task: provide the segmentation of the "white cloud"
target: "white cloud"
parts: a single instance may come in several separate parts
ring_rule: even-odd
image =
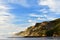
[[[8,2],[21,5],[22,6],[26,7],[30,7],[30,6],[27,2],[27,0],[8,0]]]
[[[45,8],[43,9],[37,10],[40,12],[44,13],[48,13],[48,12]]]
[[[12,24],[15,17],[16,16],[8,12],[11,7],[4,5],[1,4],[0,7],[0,35],[11,34],[15,33],[13,32],[18,32],[24,29],[23,27],[18,27],[21,25],[18,25]]]
[[[52,11],[56,12],[60,12],[60,7],[59,3],[60,5],[60,0],[41,0],[37,3],[40,5],[45,5],[49,6]]]
[[[55,13],[56,15],[60,15],[60,13]]]
[[[30,7],[30,6],[27,2],[27,0],[20,0],[18,4],[19,4],[25,7]]]
[[[28,22],[32,22],[32,20],[28,20]]]
[[[37,14],[32,13],[28,15],[31,17],[36,17],[38,21],[39,20],[43,20],[41,21],[46,20],[47,16],[48,17],[45,13],[44,15],[42,14],[43,15]]]
[[[10,34],[13,34],[14,32],[16,33],[21,31],[25,29],[24,27],[19,27],[20,25],[19,26],[14,24],[10,24],[9,23],[4,25],[4,24],[0,27],[0,35],[6,35],[6,36]],[[7,34],[7,35],[6,34]]]
[[[9,8],[7,7],[5,6],[7,5],[3,6],[5,5],[0,5],[0,23],[3,22],[8,22],[6,21],[10,20],[14,18],[14,15],[13,15],[9,13],[8,12]]]
[[[42,20],[43,21],[47,19],[43,18],[38,17],[37,20]]]
[[[29,16],[34,17],[43,17],[43,15],[39,15],[34,13],[30,13],[32,14],[29,14]]]
[[[28,20],[29,24],[28,23],[27,27],[32,26],[34,26],[37,21],[35,20],[30,19]]]
[[[58,18],[47,16],[49,17],[43,18],[38,17],[37,20],[48,21],[54,20]]]
[[[37,23],[37,20],[41,20],[44,21],[49,20],[47,21],[52,20],[56,19],[56,17],[52,16],[51,18],[51,15],[43,14],[41,15],[37,14],[39,15],[32,13],[28,15],[31,17],[36,17],[35,21],[36,20]],[[33,19],[32,21],[30,20],[28,21],[33,22]]]
[[[12,9],[12,7],[10,7],[8,8],[9,5],[0,4],[0,8],[1,10],[8,9]]]
[[[49,20],[54,20],[58,18],[50,17]]]
[[[36,22],[32,22],[28,25],[30,26],[34,26]]]
[[[51,15],[46,15],[45,13],[44,17],[45,15],[45,20],[49,20],[48,21],[57,19],[57,18],[53,16],[51,18]]]
[[[56,5],[54,1],[55,0],[40,0],[39,5],[47,5],[53,10],[54,10]]]

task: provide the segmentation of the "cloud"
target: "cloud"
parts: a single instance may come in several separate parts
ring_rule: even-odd
[[[37,10],[40,12],[44,13],[48,13],[48,12],[45,8],[43,9]]]
[[[51,15],[46,15],[45,13],[44,17],[45,15],[45,20],[49,20],[47,21],[58,19],[54,16],[51,17]]]
[[[14,32],[16,33],[22,31],[24,29],[23,27],[19,27],[20,25],[19,26],[14,24],[7,23],[5,25],[3,24],[0,26],[0,35],[6,35],[6,36],[10,34],[13,34]],[[6,35],[6,34],[8,34]]]
[[[36,21],[35,22],[39,21],[37,20],[44,21],[48,21],[56,19],[58,19],[54,16],[50,17],[52,16],[49,14],[40,14],[42,15],[38,14],[33,13],[29,14],[29,16],[34,18],[34,16]],[[33,22],[33,19],[32,21],[30,20],[28,21]]]
[[[45,21],[49,21],[57,19],[56,17],[52,17],[47,15],[42,15],[46,17],[40,18],[42,17],[37,17],[36,21],[37,19],[37,21],[40,20],[40,22]]]
[[[55,0],[41,0],[39,3],[39,5],[48,5],[53,11],[55,9],[55,5],[56,5],[54,1]]]
[[[33,13],[29,14],[29,16],[34,17],[43,17],[43,15],[35,14],[36,13]]]
[[[28,20],[28,22],[32,22],[32,20]]]
[[[9,0],[6,2],[11,3],[12,3],[20,5],[26,7],[30,7],[30,6],[27,2],[27,0]]]
[[[40,14],[42,15],[38,14],[32,13],[28,15],[31,17],[35,17],[39,19],[43,18],[47,15]]]
[[[49,6],[50,10],[51,10],[55,12],[60,12],[59,9],[60,11],[60,4],[59,6],[60,1],[58,0],[41,0],[37,3],[40,5],[45,5]]]
[[[37,21],[35,20],[29,19],[31,20],[28,20],[29,23],[28,28],[30,26],[34,26]]]
[[[38,17],[37,20],[42,20],[43,21],[47,19],[43,18]]]
[[[13,24],[14,21],[12,21],[16,19],[15,18],[16,16],[11,13],[7,12],[11,9],[13,8],[8,5],[2,5],[1,3],[0,8],[0,35],[5,35],[12,34],[16,32],[18,32],[24,29],[23,27],[19,27],[20,25]]]
[[[8,12],[9,8],[7,7],[5,6],[7,5],[3,6],[5,5],[0,5],[0,23],[4,22],[8,22],[6,21],[10,20],[14,18],[14,15],[13,15],[9,13]]]
[[[34,26],[36,22],[32,22],[28,25],[30,26]]]

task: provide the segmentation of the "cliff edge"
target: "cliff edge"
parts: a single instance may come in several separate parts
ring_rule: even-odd
[[[49,36],[56,36],[54,37],[60,36],[60,18],[55,20],[49,21],[45,21],[41,23],[37,23],[33,26],[28,27],[25,31],[22,31],[18,33],[16,33],[16,35],[26,37],[26,36],[29,37],[31,36],[32,38],[33,36],[36,37]]]

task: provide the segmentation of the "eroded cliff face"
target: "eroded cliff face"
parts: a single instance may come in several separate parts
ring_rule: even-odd
[[[26,30],[18,33],[15,35],[21,36],[25,36],[23,37],[28,36],[41,36],[39,37],[44,36],[60,36],[60,19],[56,19],[56,20],[46,22],[48,21],[46,21],[41,23],[37,23],[33,26],[28,27]]]

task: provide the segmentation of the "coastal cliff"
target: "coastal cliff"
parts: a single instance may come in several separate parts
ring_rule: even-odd
[[[33,26],[28,27],[25,31],[22,31],[18,33],[16,33],[16,35],[26,37],[31,37],[29,36],[34,37],[32,36],[37,37],[39,37],[48,36],[46,37],[51,36],[56,36],[54,37],[60,36],[60,18],[55,20],[49,21],[45,21],[41,23],[37,23]]]

